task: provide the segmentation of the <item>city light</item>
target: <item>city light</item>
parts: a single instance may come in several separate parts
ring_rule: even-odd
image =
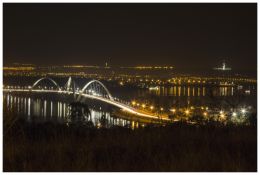
[[[34,86],[26,86],[25,88],[21,86],[4,86],[4,88],[8,87],[7,88],[9,92],[14,90],[20,92],[24,91],[28,91],[33,92],[33,91],[38,92],[49,92],[68,93],[72,93],[72,88],[65,88],[58,86],[56,82],[54,82],[54,80],[47,78],[40,78],[40,79],[36,81],[33,85]],[[168,112],[167,110],[165,114],[165,118],[169,118],[170,114],[174,114],[178,110],[182,111],[183,110],[185,115],[191,115],[192,111],[198,108],[199,107],[195,106],[191,106],[188,108],[184,109],[182,108],[178,109],[174,108],[170,108]],[[53,86],[49,87],[45,86],[36,86],[39,81],[44,80],[42,79],[46,79],[52,81],[58,88],[58,90],[55,90]],[[133,106],[142,107],[142,109],[149,108],[147,109],[153,110],[155,109],[153,105],[147,107],[147,104],[143,103],[138,103],[134,100],[129,103]],[[219,113],[219,117],[220,119],[224,119],[228,117],[228,116],[232,116],[234,117],[238,116],[238,112],[226,113],[225,114],[224,110],[220,110]],[[214,110],[210,111],[208,111],[208,107],[206,106],[200,106],[199,109],[203,110],[202,111],[202,115],[206,117],[207,116],[215,115],[214,114]],[[85,92],[86,92],[90,95],[101,97],[102,95],[103,94],[96,93],[95,90],[86,88]],[[246,107],[239,109],[240,113],[244,115],[244,114],[248,112]],[[116,102],[121,103],[123,102],[118,98],[114,97],[114,98],[110,100],[116,100]],[[158,108],[161,112],[165,110],[164,109],[163,107]],[[75,88],[79,91],[79,86]],[[97,81],[91,81],[91,83],[95,82]],[[115,104],[118,105],[122,105],[120,104]],[[132,108],[132,110],[136,110],[134,109]],[[126,107],[127,109],[127,106],[123,106]],[[196,113],[196,111],[193,112]]]
[[[4,8],[5,32],[3,32],[4,42],[2,95],[3,145],[3,159],[4,171],[9,172],[18,171],[25,172],[29,171],[112,172],[128,171],[153,172],[213,172],[254,172],[258,171],[257,160],[258,110],[257,105],[258,85],[256,48],[258,3],[232,4],[197,4],[189,3],[181,4],[175,3],[153,4],[81,4],[5,4]]]
[[[246,113],[246,109],[244,108],[241,109],[242,114],[245,114]]]
[[[225,119],[225,115],[223,114],[221,114],[220,117],[221,119]]]
[[[175,110],[177,109],[173,108],[169,110],[174,113],[177,111]]]

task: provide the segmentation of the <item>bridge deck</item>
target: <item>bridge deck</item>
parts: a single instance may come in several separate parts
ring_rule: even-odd
[[[74,92],[78,95],[80,95],[84,97],[98,100],[112,105],[120,108],[123,109],[123,110],[138,116],[154,119],[158,119],[166,121],[167,121],[171,120],[169,119],[165,116],[160,115],[160,119],[158,116],[159,115],[154,114],[139,110],[125,104],[109,99],[98,96],[91,95],[83,93],[78,92]],[[73,94],[73,92],[72,91],[60,90],[52,90],[42,89],[44,90],[38,89],[3,89],[4,92],[35,92],[46,93],[50,93],[69,94]]]

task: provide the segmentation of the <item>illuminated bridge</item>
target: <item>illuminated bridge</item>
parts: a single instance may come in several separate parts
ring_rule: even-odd
[[[153,119],[169,120],[167,117],[159,116],[155,114],[144,111],[133,107],[127,104],[121,102],[113,97],[109,91],[103,83],[97,80],[92,80],[88,82],[84,85],[82,89],[76,88],[76,84],[70,76],[69,78],[65,85],[62,87],[55,81],[52,79],[47,77],[43,77],[34,82],[32,86],[24,87],[15,87],[5,86],[3,89],[4,92],[29,92],[52,93],[57,93],[63,95],[68,95],[73,94],[75,99],[79,101],[83,98],[88,98],[97,100],[117,107],[125,111],[141,117]],[[53,87],[54,86],[48,87],[44,86],[40,86],[40,82],[42,82],[43,81],[47,81],[53,85],[55,86]]]

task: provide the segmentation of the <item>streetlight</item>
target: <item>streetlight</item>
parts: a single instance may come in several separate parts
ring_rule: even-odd
[[[221,114],[220,117],[221,119],[225,119],[225,115],[223,114]]]
[[[172,112],[175,113],[176,111],[177,110],[173,108],[169,110]]]
[[[136,104],[136,102],[134,101],[132,101],[132,105],[135,106]]]
[[[246,113],[246,109],[244,108],[241,109],[242,114],[245,114]]]
[[[233,117],[236,117],[237,115],[236,111],[235,113],[234,111],[232,114]]]
[[[150,106],[150,109],[153,110],[155,108],[152,106]]]
[[[144,104],[142,104],[142,108],[145,108],[146,105]]]
[[[188,115],[189,115],[190,111],[189,110],[185,110],[185,114]]]

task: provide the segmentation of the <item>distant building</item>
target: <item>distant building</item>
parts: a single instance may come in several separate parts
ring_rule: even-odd
[[[231,68],[227,67],[226,66],[225,60],[224,62],[223,60],[222,67],[217,67],[212,69],[216,70],[227,71],[231,70]]]

